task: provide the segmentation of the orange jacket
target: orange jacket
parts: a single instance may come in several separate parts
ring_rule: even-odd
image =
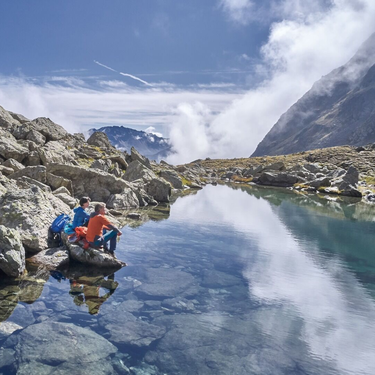
[[[90,242],[95,242],[96,238],[96,236],[101,237],[103,234],[103,227],[110,227],[108,228],[114,227],[106,217],[107,216],[98,214],[92,217],[91,217],[89,222],[86,236],[86,240]]]

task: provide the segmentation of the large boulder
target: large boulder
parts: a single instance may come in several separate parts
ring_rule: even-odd
[[[161,177],[167,181],[176,189],[182,189],[183,187],[182,179],[181,179],[177,173],[178,172],[168,170],[166,171],[161,171],[160,176]]]
[[[47,248],[48,229],[52,222],[59,214],[64,213],[69,214],[71,208],[50,193],[46,193],[36,186],[26,189],[8,189],[6,193],[0,198],[0,224],[12,229],[16,229],[20,234],[23,245],[27,251],[35,253]]]
[[[3,165],[0,165],[0,173],[1,173],[6,176],[8,176],[14,172],[15,171],[11,168],[7,167]]]
[[[43,165],[47,165],[51,163],[56,163],[67,164],[73,163],[74,158],[68,150],[60,142],[54,141],[50,141],[43,146],[39,151],[39,154],[42,161]]]
[[[22,330],[14,332],[3,344],[3,354],[6,353],[10,357],[9,364],[13,366],[12,373],[16,373],[20,375],[31,374],[65,374],[78,375],[99,374],[103,375],[116,373],[110,362],[111,356],[117,352],[117,348],[106,339],[89,329],[85,328],[69,323],[64,323],[48,321],[37,324],[33,324]]]
[[[9,178],[14,179],[25,176],[41,182],[41,183],[46,184],[47,182],[46,171],[46,167],[44,166],[38,165],[40,166],[32,166],[26,167],[10,175]]]
[[[150,195],[158,202],[169,202],[169,198],[171,194],[171,185],[167,182],[164,180],[160,178],[154,178],[149,182],[145,185],[145,189],[148,195]]]
[[[1,165],[11,168],[12,168],[13,172],[17,172],[19,170],[24,169],[24,165],[14,159],[11,158],[7,160]]]
[[[72,209],[76,206],[77,206],[78,202],[78,201],[69,194],[63,193],[55,193],[54,191],[53,195],[58,198],[66,204]]]
[[[109,159],[113,162],[118,164],[121,168],[126,170],[128,166],[128,164],[125,159],[125,156],[121,154],[114,154],[109,156],[108,155],[108,160]]]
[[[11,130],[14,126],[19,125],[19,123],[16,119],[11,116],[11,114],[2,107],[0,105],[0,128],[3,128],[7,130]]]
[[[4,159],[8,159],[12,158],[19,162],[22,162],[29,152],[29,149],[19,144],[15,138],[8,132],[0,129],[0,156],[4,158]]]
[[[151,164],[148,158],[147,158],[142,155],[133,147],[131,149],[131,160],[134,161],[138,161],[142,164],[146,166],[147,168],[151,169]]]
[[[20,235],[17,230],[8,228],[3,225],[0,225],[0,268],[3,272],[9,276],[15,277],[19,276],[24,272],[25,268],[25,252],[24,248],[22,244]]]
[[[44,250],[33,256],[27,259],[27,264],[35,267],[48,269],[49,270],[53,270],[64,266],[69,263],[69,254],[68,250],[60,247],[56,248],[51,248]]]
[[[92,201],[106,202],[111,194],[121,194],[126,188],[130,188],[130,185],[125,181],[105,172],[95,169],[89,169],[81,167],[59,164],[49,164],[47,167],[47,173],[51,173],[55,175],[60,176],[72,181],[74,193],[74,195],[78,197],[88,195]]]
[[[103,132],[98,131],[96,132],[95,132],[88,138],[87,143],[90,145],[106,149],[112,149],[114,148],[110,142],[107,135]]]
[[[331,184],[331,182],[329,178],[327,177],[321,177],[309,182],[308,184],[316,189],[320,188],[321,187],[329,187]]]
[[[123,179],[130,182],[141,179],[145,182],[151,181],[152,179],[157,178],[157,177],[153,171],[138,160],[135,160],[130,163],[129,164],[124,176]]]
[[[106,205],[109,209],[122,210],[126,210],[126,209],[139,207],[139,201],[137,197],[137,196],[133,190],[129,188],[127,188],[120,194],[112,194],[109,198],[106,204]]]
[[[291,174],[285,173],[278,173],[264,172],[260,175],[259,179],[259,183],[263,185],[276,186],[285,187],[292,186],[296,183],[300,181],[300,179],[296,176]]]
[[[55,141],[63,139],[68,137],[69,133],[61,126],[55,123],[48,118],[42,117],[33,120],[31,123],[34,127],[34,129],[40,133],[45,137],[47,142],[50,141]]]
[[[23,162],[26,166],[37,166],[41,164],[41,161],[40,156],[38,151],[30,151],[25,158]]]
[[[354,186],[358,183],[359,177],[359,173],[357,169],[355,167],[351,166],[350,166],[348,170],[344,176],[343,175],[343,180],[353,186]]]
[[[50,173],[46,173],[47,184],[54,190],[56,190],[62,187],[66,188],[69,192],[70,195],[73,195],[74,192],[73,189],[72,181],[63,177],[54,175],[55,174]]]
[[[84,249],[80,246],[76,244],[72,244],[67,241],[66,240],[66,244],[69,250],[70,257],[75,260],[83,264],[89,265],[101,268],[110,269],[119,269],[127,265],[123,262],[109,254],[105,253],[104,251],[92,248]]]

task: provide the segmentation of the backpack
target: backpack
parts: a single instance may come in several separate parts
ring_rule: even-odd
[[[53,221],[50,227],[52,231],[52,232],[57,233],[61,233],[61,232],[64,228],[64,227],[71,219],[68,215],[64,214],[61,214]]]
[[[48,248],[54,248],[62,246],[63,242],[62,244],[61,234],[60,233],[56,233],[52,231],[51,227],[49,227],[48,231],[48,235],[47,242]]]

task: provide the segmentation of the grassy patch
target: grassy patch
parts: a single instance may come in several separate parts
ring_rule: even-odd
[[[236,182],[247,183],[252,181],[253,179],[253,177],[249,177],[247,178],[235,175],[232,178],[233,181]]]

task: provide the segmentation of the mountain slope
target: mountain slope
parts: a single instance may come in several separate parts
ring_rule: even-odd
[[[133,146],[143,155],[149,158],[158,160],[166,156],[170,151],[170,146],[167,139],[163,138],[151,133],[147,133],[143,131],[139,131],[121,126],[109,126],[96,129],[89,129],[89,135],[96,131],[104,132],[112,144],[121,151],[126,151],[130,152],[131,147]]]
[[[373,34],[361,47],[355,56],[346,64],[323,77],[313,85],[312,89],[308,92],[283,115],[260,143],[252,156],[273,155],[286,154],[319,148],[341,145],[364,145],[375,141],[375,34]]]

